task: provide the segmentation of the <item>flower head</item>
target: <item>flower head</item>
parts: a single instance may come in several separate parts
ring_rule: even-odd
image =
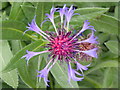
[[[28,62],[33,56],[40,54],[49,52],[50,53],[49,56],[51,59],[48,63],[45,68],[40,71],[37,72],[39,73],[38,77],[43,78],[44,78],[44,83],[45,81],[46,86],[49,86],[47,82],[49,82],[48,78],[48,74],[50,70],[58,60],[67,62],[68,68],[68,79],[69,83],[71,78],[73,80],[76,81],[80,81],[85,78],[84,77],[83,70],[87,70],[90,65],[90,64],[85,66],[79,63],[77,60],[83,60],[85,59],[87,61],[92,59],[93,58],[97,58],[97,52],[98,48],[96,44],[98,44],[97,38],[94,34],[96,30],[95,30],[93,26],[90,25],[90,21],[89,23],[88,20],[84,21],[84,22],[83,26],[81,30],[75,33],[73,32],[75,31],[69,31],[69,23],[73,15],[75,15],[78,13],[74,13],[75,9],[73,6],[73,5],[69,8],[64,5],[63,8],[58,8],[58,11],[60,15],[61,23],[61,27],[57,28],[56,27],[54,21],[54,14],[56,11],[57,13],[56,8],[52,7],[50,14],[46,14],[47,18],[52,22],[54,29],[55,27],[55,32],[50,32],[48,31],[44,32],[39,28],[35,22],[35,19],[32,20],[31,24],[29,24],[29,27],[26,27],[30,30],[35,31],[35,32],[40,34],[45,39],[50,43],[46,44],[47,49],[46,51],[36,52],[28,51],[26,52],[28,53],[21,58],[26,58]],[[89,30],[92,32],[90,36],[89,34],[89,37],[83,37],[83,32],[87,30]],[[73,62],[75,63],[77,67],[76,68],[78,69],[73,69],[71,65]],[[51,66],[50,63],[52,62],[53,62]],[[63,18],[65,15],[65,19]],[[63,23],[64,21],[64,25],[63,27]],[[75,76],[78,75],[79,77]],[[79,70],[80,72],[80,73],[78,72]],[[66,25],[67,22],[67,27]]]

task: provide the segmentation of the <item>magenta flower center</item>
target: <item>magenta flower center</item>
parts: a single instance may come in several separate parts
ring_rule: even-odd
[[[53,43],[51,47],[52,47],[53,50],[56,55],[65,55],[63,56],[67,55],[68,52],[69,54],[72,49],[70,46],[71,46],[70,42],[68,42],[69,38],[68,37],[64,38],[63,39],[61,34],[60,36],[55,38],[52,42]]]
[[[59,35],[56,37],[52,37],[52,39],[50,43],[51,44],[48,44],[50,48],[49,51],[51,51],[53,55],[53,57],[58,56],[61,61],[63,56],[65,57],[69,57],[73,56],[73,53],[75,49],[76,43],[77,40],[71,40],[72,36],[70,36],[71,32],[68,32],[68,33],[60,35]]]

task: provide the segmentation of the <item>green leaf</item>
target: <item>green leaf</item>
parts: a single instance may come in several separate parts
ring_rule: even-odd
[[[35,15],[35,7],[32,6],[32,4],[28,5],[21,5],[21,7],[23,11],[23,13],[24,13],[26,18],[27,18],[29,22],[31,22]]]
[[[36,19],[36,23],[39,25],[44,21],[46,16],[45,15],[45,14],[50,12],[50,8],[51,9],[53,4],[55,3],[53,2],[38,2],[36,5],[36,11],[35,9]],[[45,22],[43,25],[42,30],[45,31],[43,30],[48,30],[48,28],[51,23],[49,22]]]
[[[113,40],[106,42],[105,44],[112,53],[116,54],[120,53],[118,51],[118,41],[111,41]]]
[[[23,2],[13,2],[12,5],[9,17],[10,20],[14,20],[23,21],[25,17],[23,12],[21,8],[21,4],[22,5],[25,3]]]
[[[102,88],[117,88],[118,86],[118,72],[117,68],[110,67],[112,68],[106,68],[103,81]]]
[[[116,6],[115,9],[115,11],[114,16],[118,19],[120,20],[118,17],[118,13],[119,11],[118,7],[120,7],[120,6]]]
[[[38,77],[37,76],[38,74],[36,70],[40,69],[38,67],[39,63],[38,62],[38,57],[35,57],[31,59],[31,62],[30,60],[28,67],[25,60],[20,62],[22,62],[22,64],[18,64],[17,68],[18,70],[18,74],[19,72],[20,77],[25,84],[31,88],[38,88],[37,85]],[[32,81],[32,82],[31,83],[31,81]]]
[[[98,40],[100,44],[102,44],[106,41],[109,40],[110,36],[108,33],[100,33],[97,35],[95,36],[98,36]]]
[[[99,17],[99,18],[91,20],[91,25],[93,25],[97,31],[101,31],[109,34],[114,34],[118,35],[118,20],[115,18],[111,16],[105,15],[106,14],[102,15]]]
[[[79,13],[80,15],[73,16],[70,23],[72,23],[70,24],[75,26],[73,27],[77,27],[81,25],[82,23],[83,25],[83,21],[88,20],[89,20],[93,19],[101,15],[107,11],[109,9],[107,8],[98,8],[94,7],[92,8],[82,8],[76,9],[75,13]],[[79,23],[79,24],[78,25],[78,23]]]
[[[40,40],[36,41],[35,42],[28,45],[21,50],[13,56],[8,64],[4,69],[3,72],[7,72],[14,69],[18,67],[18,63],[19,64],[25,63],[23,61],[25,60],[21,59],[22,56],[26,54],[26,50],[29,50],[30,51],[38,49],[41,45],[42,44],[43,46],[43,42]]]
[[[60,85],[61,85],[62,88],[78,88],[78,85],[76,81],[72,81],[72,79],[70,83],[68,81],[68,77],[67,70],[68,72],[67,68],[67,64],[64,63],[63,62],[61,66],[60,63],[56,62],[56,63],[51,70],[51,72],[55,79],[58,83]]]
[[[27,85],[32,88],[38,88],[37,84],[38,80],[37,74],[39,74],[35,71],[38,70],[39,70],[40,61],[41,59],[38,60],[38,57],[32,57],[34,58],[30,59],[29,64],[27,67],[25,59],[21,59],[22,56],[26,54],[26,50],[33,51],[40,51],[40,46],[44,45],[44,43],[40,40],[37,41],[25,47],[13,56],[12,58],[3,71],[3,72],[7,72],[16,68],[18,69],[18,72],[21,78],[26,84]]]
[[[44,15],[47,13],[49,13],[51,8],[52,8],[53,2],[38,2],[36,5],[36,13],[37,17],[36,18],[36,22],[39,24],[43,22],[46,16]],[[47,6],[47,7],[46,8],[46,6]]]
[[[85,77],[84,79],[89,82],[95,86],[95,88],[101,88],[103,86],[99,85],[101,84],[96,81],[86,76]]]
[[[7,15],[5,10],[2,14],[1,12],[0,19],[1,22],[5,20],[8,20],[8,16]]]
[[[11,41],[11,45],[13,56],[15,54],[22,48],[20,40],[11,40],[10,43]]]
[[[77,7],[108,7],[117,5],[117,2],[74,2],[75,5],[77,5]]]
[[[2,27],[0,27],[1,28],[0,32],[2,33],[2,39],[4,40],[8,39],[6,40],[21,40],[19,39],[24,40],[30,40],[30,39],[34,40],[31,35],[30,35],[27,33],[23,35],[23,34],[26,29],[26,25],[21,22],[17,21],[16,21],[6,20],[8,21],[3,21],[2,23]]]
[[[86,75],[98,69],[105,67],[118,67],[118,62],[113,60],[109,60],[111,61],[107,61],[100,63],[93,68],[92,68],[88,70],[84,73]]]
[[[118,58],[118,55],[113,53],[109,51],[107,52],[100,52],[100,60],[108,60],[113,59],[111,60],[116,59]],[[104,54],[103,55],[103,53],[104,53]]]
[[[1,46],[0,51],[0,61],[2,65],[0,69],[1,72],[2,68],[4,68],[9,62],[12,57],[13,56],[11,50],[10,52],[10,48],[7,41],[0,41],[0,48]],[[12,71],[5,73],[1,73],[0,71],[0,76],[5,83],[6,81],[6,83],[14,88],[17,88],[18,86],[18,75],[16,70],[12,70]]]

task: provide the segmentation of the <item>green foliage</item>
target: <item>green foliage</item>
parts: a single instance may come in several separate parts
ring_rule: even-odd
[[[118,68],[112,68],[114,67],[110,68],[107,68],[105,71],[103,82],[102,88],[113,88],[118,87],[118,75],[117,77],[118,73]]]
[[[108,8],[102,8],[92,7],[90,8],[80,8],[75,11],[76,13],[80,13],[81,14],[77,16],[73,16],[72,21],[71,19],[71,24],[76,25],[77,27],[80,26],[76,23],[79,23],[81,26],[83,23],[83,21],[87,20],[91,20],[98,17],[102,14],[106,12],[107,12]]]
[[[96,30],[104,32],[110,34],[118,34],[118,20],[114,17],[103,14],[102,16],[101,14],[101,16],[97,18],[92,21],[91,22],[92,25],[94,25]]]
[[[2,37],[0,37],[1,38],[4,40],[21,40],[19,39],[24,40],[31,40],[29,39],[35,40],[32,38],[33,37],[28,34],[27,33],[23,35],[25,29],[26,30],[25,26],[26,27],[27,26],[23,23],[18,21],[7,20],[2,22],[2,28],[1,26],[2,31],[0,31],[2,33]]]
[[[105,44],[111,52],[118,55],[119,51],[118,53],[118,42],[116,41],[109,41],[105,43]]]
[[[26,87],[33,88],[47,88],[44,83],[43,78],[41,79],[37,77],[38,74],[36,70],[42,70],[45,66],[47,64],[48,58],[47,59],[48,54],[44,54],[38,55],[30,59],[29,64],[30,65],[27,65],[25,59],[21,59],[22,56],[26,54],[26,50],[33,51],[41,51],[45,50],[44,46],[47,42],[43,40],[42,39],[39,35],[34,33],[35,32],[27,32],[23,35],[24,31],[27,30],[26,26],[28,25],[27,24],[31,22],[31,21],[34,17],[36,14],[36,21],[39,27],[44,20],[46,18],[45,13],[49,13],[52,6],[59,7],[63,7],[64,3],[68,6],[74,5],[74,6],[78,8],[76,9],[75,13],[79,13],[81,15],[75,15],[70,22],[71,27],[75,29],[76,30],[80,30],[80,29],[83,25],[84,20],[89,20],[96,30],[96,36],[98,36],[98,41],[100,42],[99,46],[100,48],[98,52],[99,52],[99,57],[98,59],[94,59],[91,65],[88,70],[84,72],[85,78],[84,80],[79,82],[71,81],[71,84],[68,83],[67,67],[68,66],[64,63],[57,62],[54,66],[50,71],[49,76],[50,84],[49,82],[50,88],[117,88],[118,86],[117,68],[119,62],[117,61],[118,57],[118,39],[119,41],[118,32],[118,23],[120,23],[118,15],[119,5],[118,7],[117,3],[113,3],[109,2],[110,3],[100,2],[102,3],[92,2],[57,2],[6,2],[2,3],[2,11],[0,11],[0,16],[3,15],[0,18],[2,26],[0,28],[0,33],[2,34],[0,47],[1,51],[0,56],[0,63],[2,63],[2,67],[0,68],[1,74],[0,72],[0,77],[3,81],[3,83],[1,82],[3,84],[3,88],[7,87],[18,88]],[[45,22],[40,28],[44,31],[49,31],[49,30],[53,31],[52,24],[49,22]],[[56,26],[60,21],[60,17],[58,17],[58,13],[55,13],[55,18]],[[17,78],[19,74],[20,78]]]
[[[2,65],[2,67],[0,67],[0,77],[3,81],[4,79],[4,83],[5,81],[6,83],[14,88],[17,88],[18,86],[18,77],[17,70],[13,70],[9,72],[3,73],[1,72],[4,67],[6,67],[6,66],[9,62],[10,60],[13,56],[11,50],[10,52],[10,48],[9,45],[7,41],[0,41],[0,62]]]

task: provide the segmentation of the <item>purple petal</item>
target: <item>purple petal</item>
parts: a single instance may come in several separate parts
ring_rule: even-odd
[[[32,58],[32,57],[37,55],[40,54],[45,53],[50,51],[46,51],[36,52],[26,50],[27,54],[21,57],[22,58],[26,58],[26,60],[28,60]]]
[[[96,44],[98,44],[98,41],[95,40],[99,38],[94,36],[94,32],[93,30],[91,35],[88,39],[78,42],[81,43],[86,42]]]
[[[97,48],[95,48],[90,50],[84,51],[79,51],[82,52],[92,57],[98,58],[96,51],[97,50],[99,49]]]
[[[47,17],[48,19],[49,17],[49,19],[53,24],[54,22],[54,13],[56,10],[56,8],[52,7],[49,15],[48,13],[44,15],[48,16]]]
[[[82,30],[80,31],[81,33],[88,29],[90,29],[94,31],[96,31],[93,26],[89,26],[90,22],[87,21],[89,20],[85,20],[84,23]]]
[[[66,7],[66,3],[63,7],[64,8],[59,8],[61,9],[57,12],[59,12],[61,17],[65,14]]]
[[[36,16],[34,16],[34,18],[30,24],[28,24],[28,27],[25,27],[29,29],[24,32],[25,34],[25,32],[31,30],[29,31],[33,31],[39,34],[40,30],[41,31],[39,27],[37,25],[35,21]]]
[[[77,70],[80,70],[84,76],[83,71],[84,70],[88,70],[88,68],[86,68],[92,64],[86,65],[84,66],[76,61],[77,66]]]
[[[40,73],[37,77],[45,78],[44,79],[44,83],[45,81],[46,86],[49,86],[47,82],[51,82],[48,80],[48,74],[49,70],[46,68],[42,69],[44,70],[38,71],[36,72]]]
[[[65,16],[68,23],[69,23],[73,15],[78,15],[78,13],[74,13],[75,9],[73,9],[73,5],[72,4],[68,11],[66,8]]]
[[[81,74],[74,70],[74,73],[80,76],[83,76],[83,74]]]
[[[48,80],[48,74],[50,70],[54,65],[57,61],[58,59],[55,60],[52,65],[48,68],[48,67],[53,60],[54,59],[51,59],[43,70],[39,71],[36,72],[40,73],[37,77],[45,78],[44,79],[44,83],[45,81],[46,86],[50,86],[46,83],[51,81]]]
[[[41,24],[40,26],[42,27],[43,23],[47,22],[45,21],[51,21],[49,20],[44,20]]]
[[[78,13],[74,13],[73,16],[76,15],[81,15]]]
[[[70,64],[68,64],[68,77],[69,77],[68,81],[70,82],[70,78],[71,79],[75,81],[80,81],[85,77],[79,78],[74,75],[76,74],[82,76],[82,75],[73,69],[72,69]]]
[[[84,66],[81,64],[77,62],[77,70],[80,69],[86,70],[89,69],[85,66]]]
[[[96,31],[93,26],[87,26],[91,23],[87,21],[89,20],[85,20],[84,22],[83,29],[82,27],[81,31],[78,32],[71,40],[72,40],[78,36],[83,32],[88,29],[90,29],[94,31]]]
[[[58,12],[59,12],[61,20],[61,23],[63,23],[63,16],[65,13],[66,8],[67,10],[66,4],[62,7],[64,8],[60,8]]]

